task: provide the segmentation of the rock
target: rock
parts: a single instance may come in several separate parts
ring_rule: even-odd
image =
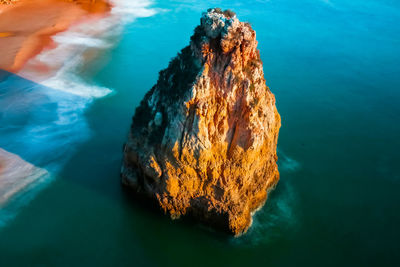
[[[155,125],[159,127],[160,126],[162,125],[162,114],[161,112],[157,112],[155,116],[154,121]]]
[[[183,215],[190,215],[206,223],[225,230],[235,235],[243,234],[251,224],[252,213],[262,206],[266,200],[268,191],[274,187],[279,179],[276,150],[279,130],[281,123],[275,104],[275,98],[265,83],[263,68],[258,49],[255,32],[248,23],[240,22],[232,12],[223,12],[219,9],[210,9],[201,17],[201,25],[197,27],[189,45],[183,49],[170,63],[167,69],[161,71],[158,82],[145,96],[134,115],[128,140],[124,148],[124,158],[121,174],[123,184],[133,188],[135,193],[154,199],[163,210],[173,218],[178,218]]]
[[[14,4],[19,1],[17,0],[0,0],[0,5],[9,5]]]

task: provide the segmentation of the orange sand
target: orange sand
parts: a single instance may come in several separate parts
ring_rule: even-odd
[[[21,69],[28,60],[38,54],[46,48],[50,48],[52,44],[51,36],[59,32],[65,31],[73,24],[81,22],[90,15],[105,15],[110,9],[110,5],[104,0],[20,0],[14,4],[8,5],[0,5],[0,68],[12,72],[16,72]]]

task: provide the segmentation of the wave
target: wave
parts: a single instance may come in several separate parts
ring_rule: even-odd
[[[109,15],[102,18],[94,17],[89,19],[85,22],[73,26],[67,31],[59,33],[52,37],[55,44],[54,48],[43,52],[28,62],[24,68],[18,74],[24,77],[40,83],[51,88],[89,98],[98,98],[103,97],[111,93],[112,89],[91,84],[84,80],[80,75],[81,69],[87,64],[86,59],[88,52],[97,53],[115,46],[115,42],[121,34],[125,24],[133,22],[136,18],[153,16],[157,13],[157,9],[150,8],[152,1],[112,0],[113,7]],[[42,70],[48,70],[47,73]],[[47,76],[51,73],[50,77]]]
[[[278,163],[279,171],[282,172],[294,172],[300,169],[300,167],[301,167],[299,162],[289,157],[282,151],[278,149],[278,159],[279,157]]]
[[[0,148],[6,149],[0,151],[7,160],[1,160],[8,171],[12,165],[15,172],[0,173],[0,226],[15,216],[18,210],[25,205],[43,188],[51,181],[50,177],[55,177],[65,163],[70,159],[77,147],[91,136],[91,132],[84,116],[85,111],[95,99],[104,97],[111,94],[114,90],[94,83],[82,76],[82,69],[90,68],[89,62],[94,59],[93,56],[112,48],[122,33],[124,25],[133,22],[136,18],[153,16],[157,13],[156,9],[150,8],[152,1],[126,0],[112,0],[113,7],[109,15],[101,18],[97,17],[88,18],[85,22],[72,26],[68,31],[62,32],[52,37],[55,45],[52,49],[45,50],[27,63],[17,76],[0,70]]]
[[[232,244],[241,246],[262,244],[271,242],[280,238],[282,234],[292,230],[295,228],[297,221],[294,209],[296,201],[296,191],[292,184],[291,179],[292,175],[300,169],[300,163],[289,157],[282,151],[278,149],[279,158],[278,162],[281,178],[276,189],[269,193],[268,199],[264,207],[253,216],[252,226],[248,230],[247,234],[237,238],[231,239]]]
[[[8,220],[12,219],[16,212],[15,211],[26,203],[28,199],[33,197],[37,191],[34,188],[38,189],[37,185],[43,185],[49,182],[51,178],[50,174],[45,170],[37,167],[23,160],[19,157],[0,148],[0,227],[5,225]],[[22,196],[21,192],[29,192],[31,193],[26,195],[24,201],[13,201],[14,205],[7,205],[12,200],[16,200],[17,196]]]

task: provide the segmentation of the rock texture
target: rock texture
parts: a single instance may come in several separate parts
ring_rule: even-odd
[[[262,62],[257,47],[256,34],[249,24],[240,22],[232,11],[223,12],[219,9],[210,9],[201,16],[201,25],[197,27],[189,45],[182,50],[170,63],[167,69],[161,71],[158,82],[144,97],[133,118],[130,134],[124,149],[124,160],[121,172],[123,184],[133,188],[135,192],[155,199],[161,208],[173,218],[177,218],[183,215],[190,215],[202,221],[237,235],[246,231],[251,224],[251,214],[264,204],[269,189],[273,188],[279,179],[276,150],[279,129],[281,124],[279,115],[276,108],[274,96],[265,84]]]
[[[10,5],[15,3],[19,1],[17,0],[0,0],[0,5]]]

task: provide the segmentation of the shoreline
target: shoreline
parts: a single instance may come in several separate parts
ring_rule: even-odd
[[[87,64],[97,59],[99,55],[113,47],[120,37],[126,24],[133,22],[137,18],[152,16],[158,12],[150,7],[150,2],[143,3],[142,0],[92,0],[98,3],[106,3],[102,6],[93,6],[86,0],[78,0],[72,3],[67,0],[19,0],[19,4],[5,5],[0,4],[0,49],[3,53],[0,59],[0,81],[4,94],[0,99],[0,105],[10,116],[0,118],[1,122],[10,127],[10,131],[15,133],[14,138],[10,133],[6,133],[9,140],[17,140],[22,134],[26,140],[37,140],[32,146],[29,141],[10,149],[5,141],[0,144],[0,149],[8,149],[16,156],[48,172],[51,176],[56,175],[78,146],[89,139],[91,133],[88,127],[84,113],[94,100],[112,93],[114,89],[105,87],[87,79],[86,72],[93,68]],[[47,180],[39,179],[26,187],[20,187],[9,202],[0,211],[0,228],[37,194],[47,184]],[[9,159],[0,159],[0,192],[7,189],[1,182],[9,180],[6,170],[10,168],[11,154]],[[22,168],[14,168],[20,175],[22,180],[29,181],[29,176],[24,173]],[[11,128],[14,122],[19,123],[17,127]],[[39,127],[41,131],[30,131]],[[26,157],[25,150],[30,156]],[[37,162],[36,155],[40,155]]]
[[[3,55],[0,59],[0,68],[10,72],[16,73],[22,69],[28,61],[38,55],[42,52],[56,47],[56,43],[51,38],[58,33],[66,31],[72,26],[86,22],[88,20],[101,18],[108,15],[112,6],[107,1],[103,0],[92,1],[88,0],[69,1],[65,0],[24,0],[9,4],[0,4],[0,49]]]
[[[74,87],[83,91],[94,88],[104,95],[110,92],[104,88],[87,85],[68,73],[68,69],[64,70],[72,56],[78,55],[88,47],[81,48],[70,44],[74,36],[68,39],[68,32],[76,33],[77,28],[91,27],[96,23],[110,16],[112,5],[106,0],[22,0],[16,1],[11,4],[4,4],[4,1],[0,0],[0,49],[1,53],[0,62],[0,69],[32,82],[28,87],[47,82],[69,82],[65,87]],[[34,163],[20,155],[17,151],[8,152],[0,144],[0,228],[5,224],[9,216],[13,217],[17,212],[36,192],[50,181],[50,171],[44,166]],[[26,95],[24,101],[32,105],[36,103],[31,99],[37,97],[45,102],[37,102],[47,104],[56,102],[60,107],[52,111],[58,116],[58,120],[40,121],[50,127],[63,130],[57,124],[68,118],[70,111],[75,115],[83,112],[84,107],[82,103],[90,102],[89,98],[81,103],[74,103],[67,99],[63,103],[57,98],[53,98],[55,94],[47,94],[36,87],[37,95]],[[9,86],[6,80],[3,89],[8,92]],[[71,143],[78,143],[82,139],[70,139]],[[60,36],[66,39],[64,43],[57,40]],[[53,89],[65,91],[55,85]],[[81,123],[80,119],[78,122],[70,123],[72,127],[76,123]],[[101,34],[101,29],[92,33]],[[65,109],[65,103],[72,107]],[[65,76],[59,78],[59,72]],[[3,77],[0,77],[0,83],[4,81]],[[6,105],[6,109],[9,102],[3,101]],[[7,210],[2,208],[11,205]],[[32,109],[26,109],[29,113]],[[74,94],[78,92],[68,92]]]

